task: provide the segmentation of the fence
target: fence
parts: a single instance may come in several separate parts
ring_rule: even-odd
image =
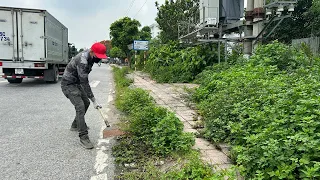
[[[311,51],[314,55],[319,55],[320,53],[320,37],[310,37],[312,38],[308,38],[298,39],[292,40],[292,45],[295,47],[300,48],[301,44],[304,43],[308,46],[309,46],[309,47]]]

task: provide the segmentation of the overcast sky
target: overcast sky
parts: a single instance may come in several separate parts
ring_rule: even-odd
[[[86,47],[89,48],[93,42],[110,39],[109,34],[109,30],[111,23],[127,15],[132,18],[138,19],[143,26],[148,26],[154,23],[157,12],[155,5],[155,0],[0,0],[0,6],[7,6],[31,8],[45,9],[67,27],[69,31],[69,42],[74,43],[78,49]],[[166,0],[158,0],[159,4],[163,4]],[[246,0],[245,1],[245,5],[246,7]]]
[[[129,17],[139,20],[142,26],[148,26],[155,22],[155,19],[157,12],[155,5],[155,0],[83,0],[0,0],[0,6],[7,6],[31,8],[45,9],[67,27],[69,31],[69,42],[75,43],[77,48],[90,47],[93,42],[109,39],[109,30],[111,23],[127,15],[126,13],[129,8],[131,3],[134,2],[128,14]],[[158,0],[158,2],[162,4],[165,0]],[[141,9],[141,12],[137,12]]]

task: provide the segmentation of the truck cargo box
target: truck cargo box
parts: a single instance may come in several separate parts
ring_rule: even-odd
[[[66,64],[69,62],[68,55],[68,29],[45,10],[8,7],[0,7],[0,61],[8,61],[20,63],[26,62],[43,62],[55,64]]]

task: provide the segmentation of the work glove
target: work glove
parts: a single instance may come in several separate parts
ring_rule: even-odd
[[[102,106],[96,101],[95,97],[94,97],[90,99],[92,102],[95,109],[102,108]]]

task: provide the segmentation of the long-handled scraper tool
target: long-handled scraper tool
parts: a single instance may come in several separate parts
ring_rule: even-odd
[[[108,121],[104,116],[102,111],[101,108],[97,108],[99,111],[107,127],[110,127],[110,125]]]

